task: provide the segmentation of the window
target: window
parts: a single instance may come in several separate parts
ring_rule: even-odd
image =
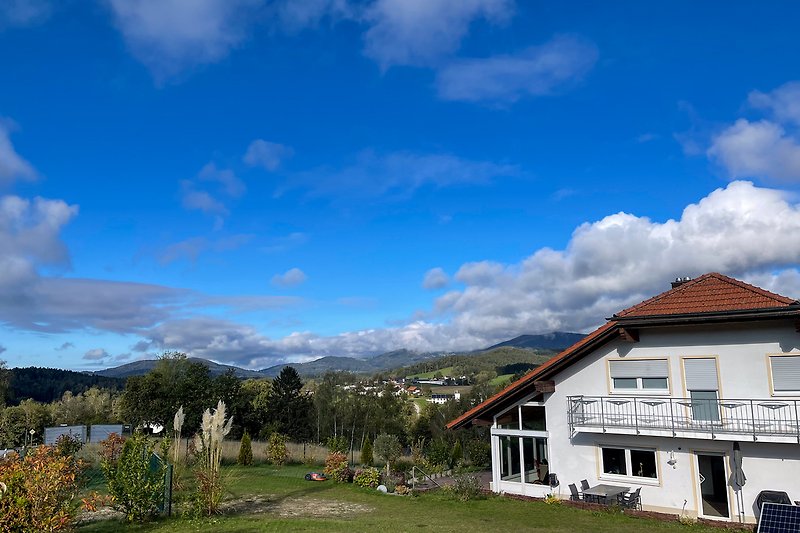
[[[646,390],[656,392],[665,392],[669,391],[668,372],[668,364],[667,359],[648,359],[644,360],[610,360],[610,372],[613,386],[613,390],[624,391]]]
[[[637,478],[642,478],[657,479],[656,450],[622,448],[612,447],[601,447],[602,466],[602,470],[604,474]]]
[[[523,406],[521,408],[521,416],[522,430],[542,431],[546,431],[545,407],[541,406]]]
[[[796,356],[770,356],[771,369],[774,392],[779,393],[783,392],[788,393],[800,391],[800,355]]]
[[[691,399],[692,419],[698,422],[720,422],[720,411],[718,403],[718,380],[716,358],[685,358],[684,363],[684,370],[687,390]]]

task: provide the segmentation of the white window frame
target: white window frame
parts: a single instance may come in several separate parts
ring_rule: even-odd
[[[660,485],[660,474],[658,449],[654,448],[633,447],[611,444],[597,444],[598,450],[599,472],[599,479],[613,481],[622,481],[634,483],[642,485]],[[642,477],[632,474],[634,473],[631,457],[631,451],[652,452],[654,456],[654,462],[656,469],[656,477]],[[626,471],[627,475],[606,473],[603,458],[603,449],[624,450]]]
[[[668,375],[663,377],[655,378],[644,378],[640,377],[634,378],[611,378],[612,384],[612,391],[622,393],[626,392],[647,393],[651,392],[655,394],[662,394],[669,393],[669,379]],[[662,389],[643,388],[643,379],[665,379],[667,383],[667,387]],[[614,379],[637,379],[637,384],[636,388],[618,388],[614,386]]]
[[[669,357],[646,357],[648,358],[621,359],[611,358],[607,360],[607,366],[609,389],[611,394],[628,395],[653,395],[657,396],[670,395],[671,391],[670,361]],[[619,388],[615,387],[612,367],[612,363],[620,362],[624,363],[630,361],[630,362],[641,361],[664,361],[666,369],[666,375],[656,377],[666,379],[666,388],[660,389],[647,389],[643,387],[643,377],[629,378],[621,378],[624,379],[637,379],[637,384],[636,388]],[[651,378],[657,376],[647,376]]]
[[[787,396],[791,397],[800,396],[800,389],[796,390],[776,390],[775,386],[773,362],[774,359],[785,358],[785,357],[800,358],[800,353],[788,352],[790,353],[777,353],[767,354],[767,360],[769,377],[770,381],[769,385],[772,396]]]

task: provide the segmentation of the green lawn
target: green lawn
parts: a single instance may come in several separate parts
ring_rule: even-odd
[[[422,373],[414,374],[407,376],[406,379],[433,379],[437,373],[444,376],[451,376],[455,367],[450,366],[434,371]]]
[[[79,533],[132,531],[143,532],[184,532],[207,531],[221,532],[294,531],[388,532],[425,530],[441,532],[491,531],[507,531],[640,533],[655,532],[711,533],[720,530],[631,517],[617,513],[584,511],[561,505],[548,505],[542,502],[520,501],[502,497],[495,497],[467,502],[458,501],[439,493],[426,493],[417,497],[385,495],[350,485],[338,485],[331,482],[307,482],[302,479],[308,467],[294,466],[276,469],[267,465],[246,468],[232,467],[226,469],[230,482],[226,503],[237,502],[237,509],[210,519],[190,519],[180,518],[162,519],[150,524],[125,526],[115,519],[83,524],[78,529]]]
[[[503,374],[505,375],[500,375],[494,378],[489,382],[492,386],[497,387],[500,385],[504,385],[508,383],[513,378],[514,374]]]

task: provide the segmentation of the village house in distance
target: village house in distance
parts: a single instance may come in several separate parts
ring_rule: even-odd
[[[721,520],[754,522],[758,514],[757,499],[763,490],[786,492],[793,501],[800,497],[800,302],[714,272],[694,279],[678,278],[672,289],[611,316],[602,327],[448,425],[452,429],[475,424],[491,425],[493,491],[541,497],[552,492],[566,499],[576,487],[606,485],[639,492],[641,505],[648,510]]]

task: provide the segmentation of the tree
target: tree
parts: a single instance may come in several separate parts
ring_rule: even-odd
[[[253,460],[252,448],[251,441],[249,434],[245,431],[241,439],[240,448],[237,460],[237,464],[245,466],[251,465]]]
[[[10,385],[10,371],[6,367],[6,363],[4,360],[0,360],[0,409],[5,407]]]
[[[312,404],[309,398],[302,390],[303,384],[296,370],[289,366],[285,366],[274,380],[268,398],[267,415],[268,423],[272,431],[287,435],[291,440],[298,441],[306,440],[311,437],[310,414]]]
[[[390,463],[399,458],[402,452],[402,448],[399,440],[397,436],[383,433],[375,439],[374,450],[377,455],[385,461],[387,476],[391,471]]]

